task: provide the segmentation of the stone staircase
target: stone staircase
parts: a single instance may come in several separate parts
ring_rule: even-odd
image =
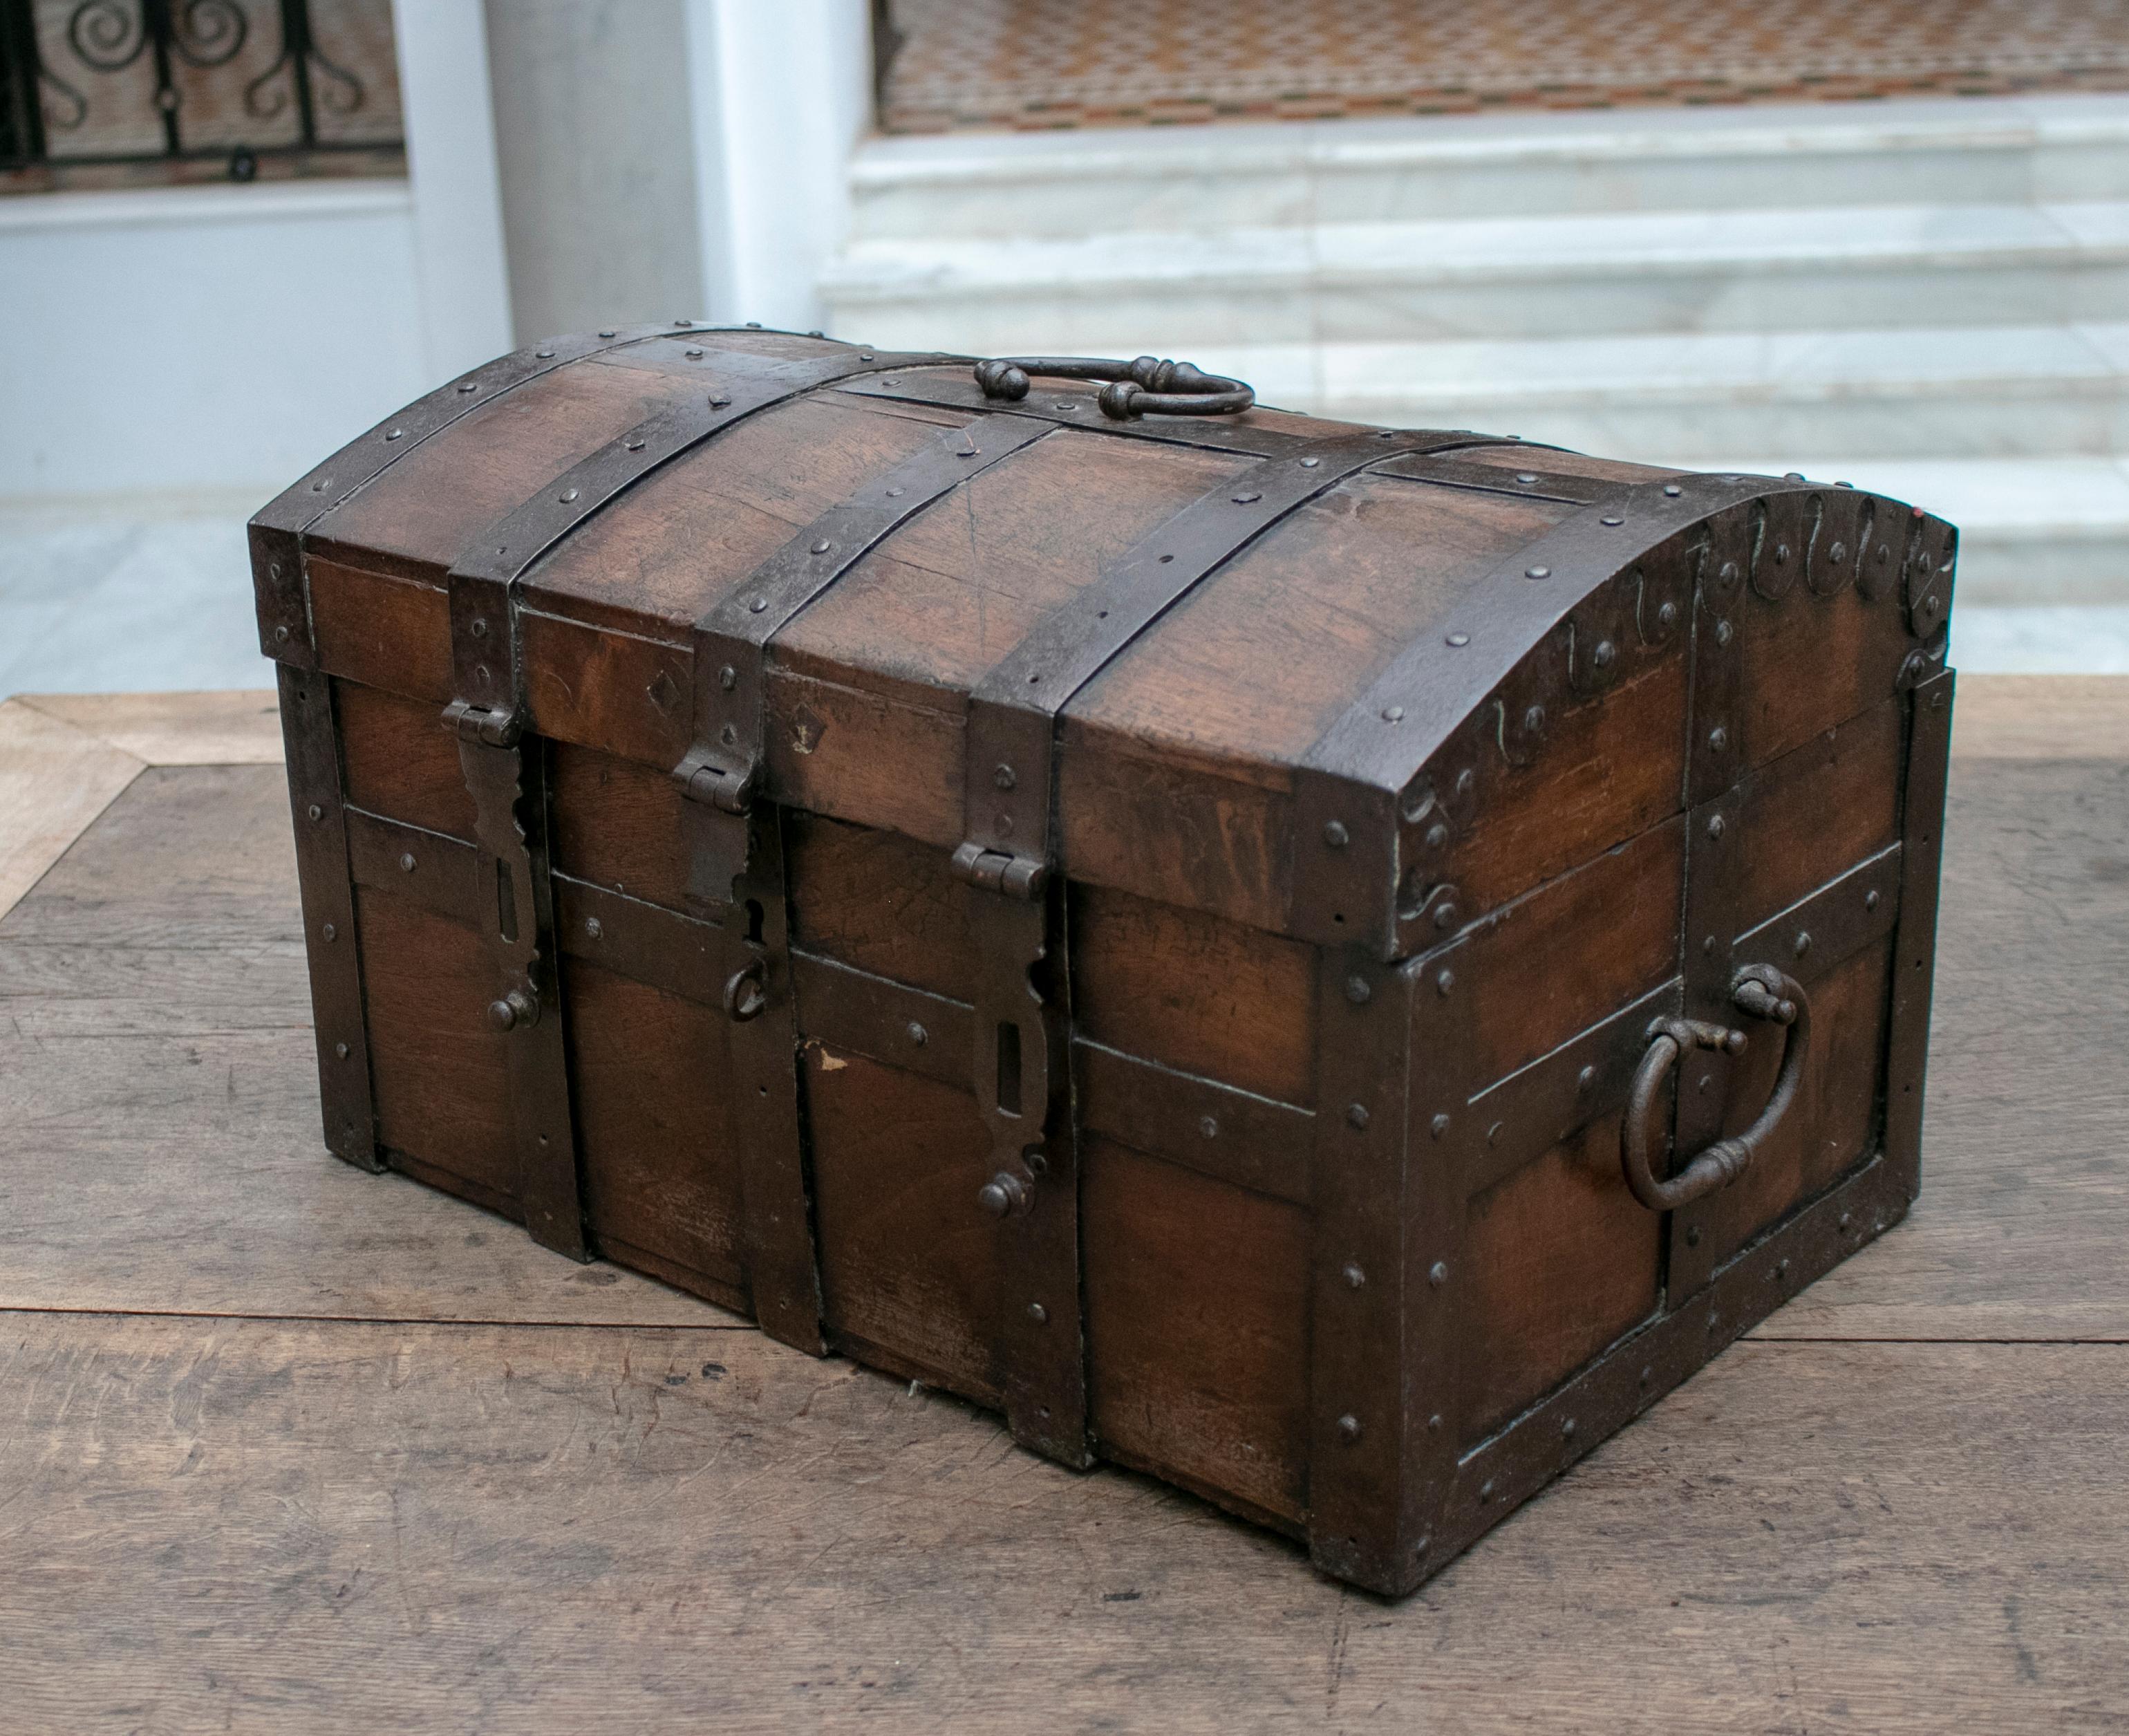
[[[2024,604],[2129,602],[2129,97],[2073,97],[1503,117],[873,141],[855,160],[852,236],[822,286],[837,333],[879,344],[975,351],[1174,355],[1250,379],[1265,401],[1384,422],[1484,427],[1617,456],[1850,479],[1928,503],[1963,524],[1965,600]]]

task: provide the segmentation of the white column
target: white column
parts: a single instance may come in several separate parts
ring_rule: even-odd
[[[480,0],[393,0],[393,12],[412,196],[426,362],[434,378],[447,378],[512,348],[513,340],[484,21]]]
[[[817,279],[844,238],[848,222],[850,155],[872,119],[872,64],[868,0],[688,0],[687,33],[707,317],[807,330],[823,324]]]

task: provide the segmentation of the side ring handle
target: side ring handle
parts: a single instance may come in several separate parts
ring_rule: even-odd
[[[1105,359],[1062,357],[1011,357],[979,361],[973,372],[987,398],[1017,402],[1026,397],[1033,376],[1107,382],[1098,398],[1098,408],[1112,420],[1127,420],[1149,413],[1184,416],[1234,415],[1249,410],[1255,402],[1253,389],[1242,381],[1205,374],[1191,364],[1142,355],[1129,362]]]
[[[1679,1209],[1726,1186],[1746,1170],[1788,1110],[1798,1091],[1808,1042],[1810,1004],[1798,981],[1771,966],[1749,966],[1739,971],[1732,983],[1732,1002],[1742,1013],[1787,1028],[1782,1061],[1772,1094],[1759,1117],[1741,1136],[1716,1141],[1669,1180],[1657,1180],[1653,1162],[1661,1143],[1656,1131],[1664,1084],[1685,1049],[1697,1047],[1735,1055],[1746,1045],[1745,1033],[1696,1020],[1660,1018],[1650,1026],[1650,1043],[1636,1072],[1620,1138],[1624,1177],[1640,1204],[1657,1213]]]

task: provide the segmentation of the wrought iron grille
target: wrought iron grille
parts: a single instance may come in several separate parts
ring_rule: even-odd
[[[148,179],[251,179],[261,174],[403,173],[404,147],[388,0],[0,0],[0,174],[9,188]]]

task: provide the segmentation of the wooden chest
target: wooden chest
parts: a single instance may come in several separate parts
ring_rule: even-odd
[[[1017,1441],[1068,1465],[1134,1465],[1300,1539],[1323,1570],[1384,1593],[1406,1591],[1788,1297],[1898,1219],[1915,1193],[1952,674],[1943,665],[1955,534],[1946,523],[1836,483],[1660,472],[1475,434],[1353,427],[1236,405],[1203,378],[1143,364],[1120,383],[685,323],[554,341],[454,380],[328,460],[250,527],[262,645],[279,670],[329,1147],[501,1211],[563,1253],[613,1259],[731,1307],[808,1352],[838,1352],[1003,1410]]]

